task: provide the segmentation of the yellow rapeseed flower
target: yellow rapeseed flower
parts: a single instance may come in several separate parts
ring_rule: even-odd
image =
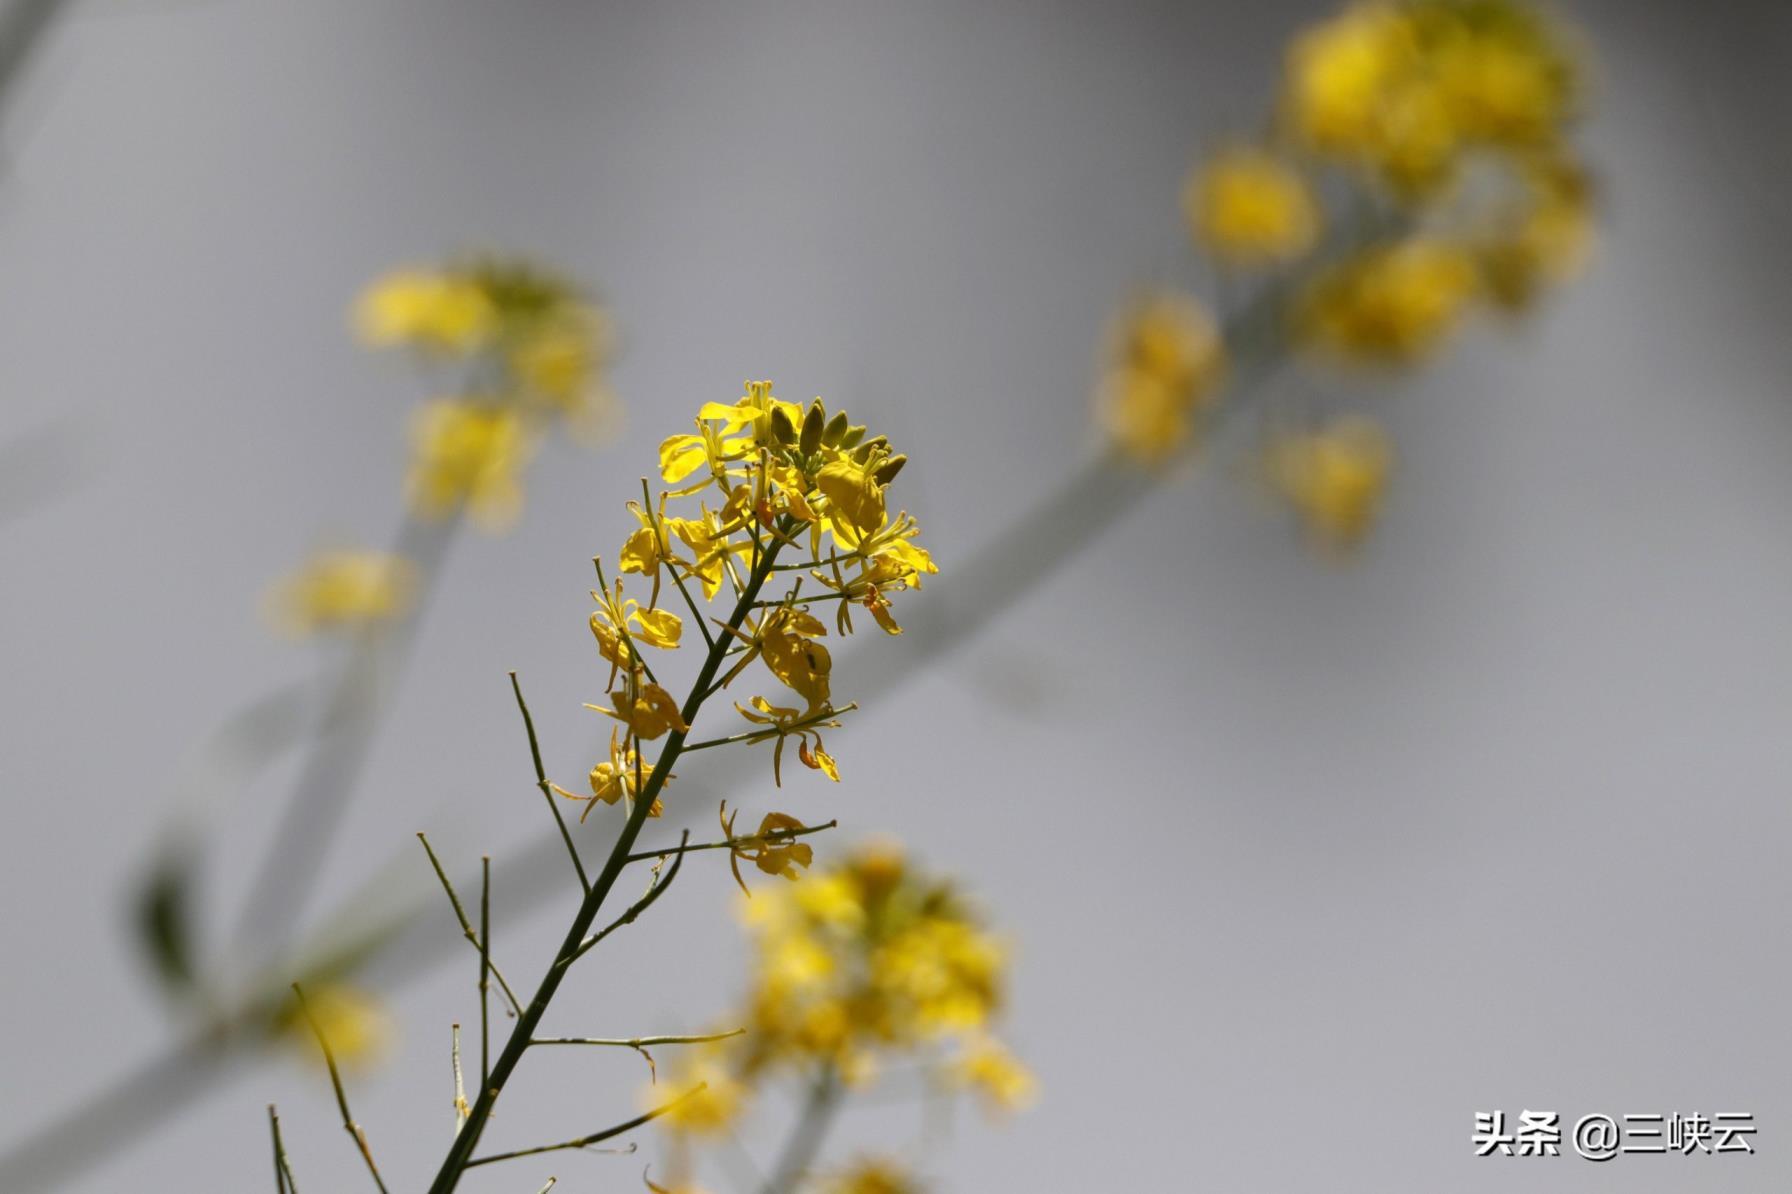
[[[1561,126],[1573,118],[1578,87],[1577,72],[1563,36],[1537,9],[1508,0],[1418,0],[1408,9],[1419,52],[1454,128],[1463,140],[1520,149],[1552,140]]]
[[[1236,147],[1217,153],[1191,178],[1184,194],[1185,212],[1196,239],[1219,259],[1244,267],[1278,264],[1296,259],[1311,249],[1320,230],[1320,210],[1304,176],[1284,158],[1258,148]]]
[[[610,742],[608,757],[592,767],[588,776],[591,796],[581,796],[553,783],[549,786],[561,796],[585,804],[579,820],[584,820],[598,801],[611,806],[626,796],[632,803],[641,785],[654,770],[633,748],[626,748],[613,730]],[[657,795],[648,815],[657,817],[663,814],[663,802]],[[662,787],[676,777],[668,772],[662,782]]]
[[[1398,194],[1423,199],[1453,177],[1462,154],[1480,148],[1509,149],[1539,145],[1553,139],[1574,114],[1575,67],[1559,33],[1533,10],[1512,0],[1410,0],[1357,4],[1306,32],[1290,51],[1285,106],[1293,134],[1308,150],[1376,169]]]
[[[980,1095],[989,1111],[1001,1113],[1023,1109],[1031,1104],[1036,1096],[1037,1083],[1031,1071],[1000,1042],[985,1034],[968,1038],[953,1064],[954,1077],[963,1085]]]
[[[899,1163],[887,1158],[869,1157],[857,1160],[849,1167],[830,1179],[825,1188],[827,1194],[923,1194],[924,1187]]]
[[[863,1070],[879,1051],[913,1049],[925,1041],[981,1033],[1001,1006],[1006,960],[1001,944],[971,916],[950,885],[918,874],[895,849],[877,846],[858,849],[841,863],[792,887],[760,891],[747,920],[755,934],[759,963],[756,991],[749,1000],[749,1034],[756,1066],[822,1060]]]
[[[1307,290],[1297,315],[1299,330],[1315,345],[1347,360],[1385,364],[1408,364],[1429,355],[1457,328],[1475,292],[1477,277],[1473,256],[1463,246],[1437,239],[1417,238],[1367,249],[1321,274]]]
[[[1524,310],[1545,286],[1567,282],[1583,268],[1591,251],[1595,228],[1591,182],[1576,164],[1552,156],[1524,162],[1519,170],[1522,193],[1506,212],[1498,214],[1473,242],[1485,292],[1494,303],[1507,310]]]
[[[458,273],[414,268],[396,271],[376,281],[361,295],[354,310],[354,322],[362,339],[374,347],[405,346],[440,354],[467,355],[485,346],[497,323],[498,313],[486,292],[473,280]]]
[[[1109,434],[1123,451],[1140,462],[1151,464],[1163,462],[1187,441],[1192,431],[1194,414],[1212,398],[1224,376],[1225,353],[1216,328],[1205,308],[1190,297],[1165,292],[1143,299],[1123,318],[1112,337],[1110,358],[1100,393],[1099,413]]]
[[[454,399],[439,399],[423,405],[413,422],[413,448],[408,485],[413,507],[424,516],[441,517],[465,508],[477,522],[491,529],[501,529],[513,522],[523,503],[520,476],[532,448],[518,413],[498,406]]]
[[[1380,141],[1387,93],[1413,60],[1413,31],[1392,3],[1358,3],[1304,32],[1293,44],[1288,56],[1286,104],[1295,132],[1306,145],[1318,151],[1354,157],[1367,155]]]
[[[376,1064],[388,1053],[395,1039],[394,1021],[382,1003],[369,992],[346,983],[307,984],[305,991],[305,1006],[316,1025],[316,1033],[294,1000],[281,1015],[278,1026],[285,1038],[301,1051],[317,1051],[317,1033],[321,1033],[337,1063],[346,1068],[367,1068]]]
[[[1312,538],[1326,546],[1346,549],[1359,543],[1372,528],[1379,513],[1393,461],[1393,450],[1385,433],[1370,420],[1347,417],[1313,431],[1283,436],[1272,446],[1269,464],[1273,483],[1301,517]]]
[[[610,693],[612,704],[609,708],[591,704],[585,706],[622,722],[636,738],[649,741],[659,738],[671,730],[685,732],[690,729],[671,694],[657,683],[636,681],[631,675],[630,682]]]
[[[329,631],[352,631],[400,617],[409,610],[414,594],[417,573],[412,562],[402,557],[369,550],[334,550],[315,553],[301,568],[281,580],[270,592],[267,613],[276,626],[290,634],[303,635]]]
[[[727,1132],[745,1108],[750,1092],[748,1087],[736,1077],[729,1062],[729,1053],[723,1045],[715,1043],[695,1046],[681,1052],[665,1081],[652,1084],[643,1093],[643,1104],[649,1109],[666,1106],[669,1092],[678,1100],[657,1122],[676,1134],[692,1136],[714,1136]]]

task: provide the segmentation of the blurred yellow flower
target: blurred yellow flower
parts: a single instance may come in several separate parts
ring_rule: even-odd
[[[565,307],[518,330],[508,352],[509,366],[522,385],[560,411],[573,412],[590,402],[600,387],[600,374],[613,350],[613,332],[607,315],[597,308],[568,301]]]
[[[899,1163],[886,1158],[864,1158],[856,1161],[847,1169],[833,1177],[825,1187],[827,1194],[922,1194],[924,1187]]]
[[[1388,91],[1413,59],[1413,33],[1392,3],[1358,3],[1304,32],[1291,46],[1286,67],[1287,87],[1285,103],[1296,134],[1310,149],[1347,156],[1362,156],[1380,141]]]
[[[1513,311],[1526,309],[1544,286],[1569,281],[1585,266],[1595,234],[1592,184],[1577,164],[1552,157],[1524,163],[1520,171],[1521,197],[1504,212],[1497,215],[1475,241],[1475,254],[1485,292],[1498,307]]]
[[[270,619],[280,630],[297,636],[330,631],[351,631],[400,617],[409,610],[414,594],[417,573],[413,564],[403,557],[369,550],[334,550],[315,553],[301,568],[279,581],[269,593],[267,606]]]
[[[1371,530],[1378,515],[1393,461],[1393,449],[1385,433],[1370,420],[1347,417],[1314,431],[1285,435],[1272,444],[1269,463],[1271,481],[1302,518],[1310,534],[1323,545],[1339,548],[1353,547]]]
[[[1308,182],[1292,164],[1272,153],[1251,147],[1235,147],[1216,154],[1191,178],[1184,194],[1185,211],[1196,239],[1218,258],[1239,266],[1263,266],[1294,260],[1312,248],[1320,229],[1320,212]]]
[[[880,1053],[910,1051],[939,1038],[977,1041],[989,1081],[998,1076],[986,1029],[1000,1009],[1007,957],[999,942],[979,924],[949,884],[916,873],[898,849],[885,845],[860,847],[840,863],[793,885],[760,890],[746,913],[758,957],[754,989],[747,1002],[749,1033],[742,1039],[744,1076],[771,1067],[826,1063],[844,1075],[869,1076]],[[1010,1071],[1006,1091],[1019,1095],[1018,1069]]]
[[[440,399],[427,403],[418,411],[413,426],[413,450],[409,476],[409,490],[413,507],[424,516],[441,517],[465,508],[477,522],[490,529],[501,529],[514,520],[522,505],[520,474],[530,453],[530,441],[518,415],[512,410],[471,401]]]
[[[982,1096],[988,1109],[995,1112],[1010,1112],[1026,1108],[1035,1099],[1037,1083],[1031,1071],[997,1040],[979,1034],[968,1040],[954,1061],[953,1074],[959,1082]]]
[[[712,1136],[727,1132],[743,1110],[750,1090],[733,1074],[725,1048],[717,1044],[703,1044],[681,1051],[665,1082],[652,1085],[644,1091],[643,1104],[650,1109],[666,1105],[668,1089],[678,1100],[657,1122],[677,1135]]]
[[[1576,67],[1562,34],[1535,8],[1508,0],[1421,0],[1408,10],[1419,51],[1457,135],[1467,141],[1520,149],[1550,141],[1573,116],[1578,84]]]
[[[1109,434],[1122,450],[1141,463],[1160,463],[1169,457],[1190,437],[1194,412],[1213,398],[1226,370],[1224,348],[1208,311],[1190,297],[1163,292],[1142,300],[1123,318],[1112,337],[1109,363],[1101,388],[1099,412]]]
[[[363,340],[376,347],[406,346],[444,354],[467,355],[483,347],[496,325],[498,314],[486,292],[475,281],[457,273],[412,268],[396,271],[376,281],[362,295],[355,306],[354,323]]]
[[[376,1064],[388,1053],[395,1039],[394,1021],[382,1003],[368,991],[342,983],[319,983],[305,988],[305,1005],[338,1064],[346,1068],[366,1068]],[[317,1049],[317,1036],[294,1000],[282,1014],[278,1026],[284,1037],[301,1051]]]
[[[1423,197],[1451,178],[1464,151],[1482,147],[1510,149],[1542,145],[1555,139],[1573,115],[1577,72],[1562,35],[1530,7],[1508,0],[1412,0],[1356,4],[1299,37],[1289,55],[1285,106],[1295,137],[1313,152],[1373,167],[1402,196]]]
[[[1369,248],[1320,274],[1306,291],[1297,313],[1298,330],[1312,343],[1344,359],[1380,364],[1406,364],[1419,360],[1437,348],[1459,324],[1476,289],[1477,276],[1473,257],[1464,247],[1438,239],[1416,238]]]

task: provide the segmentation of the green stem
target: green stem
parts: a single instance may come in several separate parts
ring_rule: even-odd
[[[798,1186],[813,1163],[839,1104],[839,1078],[831,1065],[823,1067],[811,1088],[801,1114],[774,1167],[771,1175],[761,1187],[761,1194],[787,1194]]]
[[[471,1116],[458,1134],[428,1191],[432,1194],[448,1194],[456,1188],[469,1163],[498,1096],[514,1072],[568,971],[585,947],[585,939],[604,902],[630,860],[630,854],[684,744],[686,731],[672,730],[645,785],[636,794],[630,813],[603,867],[584,896],[559,949],[530,1002],[518,1018],[474,1104]],[[686,725],[692,723],[723,659],[722,643],[732,636],[726,635],[709,651],[680,713]],[[739,630],[768,576],[777,554],[776,542],[763,555],[738,598],[728,624],[730,631]]]

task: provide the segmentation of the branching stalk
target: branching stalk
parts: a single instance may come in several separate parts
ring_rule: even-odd
[[[529,1047],[538,1026],[574,961],[585,951],[587,934],[616,882],[627,865],[634,846],[684,744],[686,732],[672,728],[652,770],[636,793],[627,819],[600,873],[585,893],[563,941],[535,993],[515,1023],[476,1100],[471,1117],[456,1138],[429,1189],[431,1194],[450,1194],[473,1159],[473,1155],[496,1100]],[[728,624],[730,632],[739,630],[774,565],[779,545],[774,540],[756,564],[736,602]],[[724,636],[708,652],[680,713],[684,724],[692,724],[723,660],[722,644],[730,636]],[[662,890],[670,875],[654,890]],[[481,1164],[496,1158],[480,1158]]]

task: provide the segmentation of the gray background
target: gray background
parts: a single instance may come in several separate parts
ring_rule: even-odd
[[[1764,5],[1575,3],[1600,55],[1599,114],[1587,136],[1612,196],[1594,271],[1531,326],[1471,336],[1443,367],[1375,403],[1398,433],[1404,463],[1382,535],[1353,567],[1315,563],[1227,460],[1165,490],[973,644],[833,738],[846,783],[791,779],[775,806],[900,835],[970,880],[1019,950],[1010,1036],[1041,1075],[1043,1102],[999,1131],[968,1118],[927,1164],[949,1190],[1769,1190],[1792,1178],[1788,1005],[1792,538],[1785,217],[1788,18]],[[907,499],[948,571],[1083,454],[1093,346],[1115,299],[1184,258],[1173,197],[1192,156],[1262,107],[1284,39],[1323,4],[323,3],[87,0],[53,33],[7,121],[0,203],[0,437],[74,422],[64,491],[0,527],[0,788],[5,802],[0,1133],[9,1139],[165,1040],[165,1016],[123,941],[119,899],[155,835],[181,761],[235,702],[312,662],[258,622],[261,588],[323,534],[380,541],[395,521],[409,371],[354,348],[342,311],[372,272],[472,244],[533,249],[602,286],[628,337],[617,375],[631,430],[604,455],[555,445],[535,469],[520,532],[461,541],[325,892],[341,892],[432,829],[465,859],[529,842],[543,828],[503,671],[524,672],[556,775],[581,774],[602,674],[584,627],[589,562],[633,526],[620,508],[658,439],[750,375],[851,406],[910,451]],[[263,1104],[278,1099],[307,1191],[361,1188],[319,1074],[289,1062],[254,1071],[76,1188],[250,1190],[267,1181]],[[724,867],[702,867],[567,993],[552,1028],[614,1034],[682,1029],[715,1017],[741,985]],[[416,1189],[448,1138],[446,1021],[472,1018],[470,959],[401,988],[402,1046],[352,1093],[397,1188]],[[1473,1160],[1475,1110],[1755,1112],[1758,1157]],[[506,1145],[594,1130],[633,1108],[642,1074],[631,1057],[532,1060],[496,1125]],[[643,1153],[480,1171],[467,1190],[638,1189]],[[237,806],[208,889],[226,905],[244,889],[282,785],[277,774]],[[539,970],[559,914],[510,925],[496,943],[513,976]],[[914,1113],[849,1116],[840,1139],[911,1134]],[[835,673],[838,694],[905,643],[875,641]],[[1283,396],[1331,396],[1334,382],[1306,373]],[[748,807],[773,807],[767,773]]]

